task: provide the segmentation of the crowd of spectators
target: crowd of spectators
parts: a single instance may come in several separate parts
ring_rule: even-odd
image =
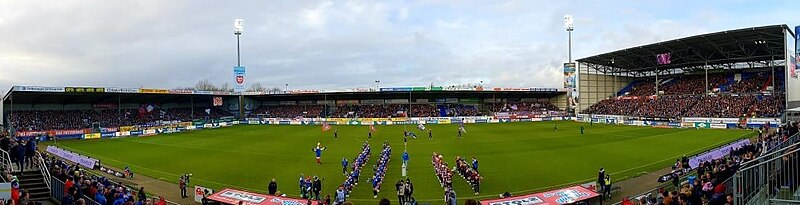
[[[498,103],[494,103],[492,106],[494,107],[494,111],[499,112],[533,112],[554,111],[559,109],[550,102],[544,101],[542,102],[516,102]]]
[[[675,118],[681,117],[681,115],[691,108],[691,106],[695,105],[697,101],[697,97],[685,96],[663,96],[655,98],[647,98],[636,101],[640,106],[636,107],[631,115],[631,116],[644,117]]]
[[[733,199],[730,180],[733,175],[742,167],[749,163],[755,162],[758,157],[778,148],[780,144],[789,142],[789,137],[798,133],[798,124],[787,123],[776,129],[759,128],[759,135],[753,143],[730,151],[725,157],[711,160],[700,163],[696,169],[697,177],[685,184],[680,184],[678,173],[685,173],[684,169],[689,168],[688,158],[679,159],[673,167],[672,185],[676,189],[671,191],[661,188],[655,196],[649,195],[643,196],[633,200],[624,200],[629,204],[698,204],[721,205],[733,205]],[[778,187],[784,184],[798,184],[798,178],[792,177],[793,173],[777,174],[778,178],[769,179],[774,182],[770,185]],[[783,158],[784,166],[800,164],[798,156],[792,155]],[[755,187],[742,187],[739,189],[751,189]],[[781,169],[785,172],[793,169]],[[789,160],[795,160],[794,162],[785,163]]]
[[[432,104],[412,104],[408,114],[413,117],[438,117],[440,114],[436,106]]]
[[[780,95],[776,96],[771,95],[769,96],[761,96],[757,97],[754,103],[749,109],[747,113],[752,116],[763,117],[779,117],[784,109],[785,103],[784,105],[785,99],[784,95]]]
[[[666,83],[663,87],[658,88],[662,91],[667,95],[700,95],[705,93],[705,75],[690,75],[688,76],[683,76],[674,80],[676,82]],[[723,84],[727,81],[725,74],[708,74],[708,90],[711,91],[716,88]]]
[[[113,205],[117,204],[132,205],[166,205],[166,201],[161,197],[157,200],[149,199],[144,191],[144,187],[140,187],[139,190],[132,189],[121,184],[113,181],[106,177],[94,175],[90,174],[76,164],[69,163],[55,157],[45,157],[45,163],[51,171],[52,176],[64,183],[64,194],[61,201],[61,205],[78,205],[89,204],[93,201],[101,205]]]
[[[760,93],[766,90],[766,85],[770,85],[771,72],[755,72],[753,73],[746,73],[742,74],[743,78],[740,80],[734,80],[733,75],[729,73],[711,74],[708,75],[708,90],[711,92],[741,94],[749,94]],[[705,93],[706,75],[685,75],[676,77],[665,77],[659,83],[659,95],[701,95]],[[645,79],[645,80],[633,82],[630,91],[625,95],[630,96],[650,96],[656,94],[655,85],[655,79]],[[776,86],[775,90],[783,92],[783,75],[776,75]],[[715,88],[721,88],[716,91]]]
[[[377,198],[377,195],[380,191],[381,186],[385,177],[385,174],[388,168],[387,165],[391,158],[391,146],[386,141],[383,145],[383,148],[377,161],[373,168],[374,176],[369,180],[372,184],[373,190],[373,198]]]
[[[703,96],[688,112],[684,114],[684,117],[735,117],[733,118],[742,117],[746,110],[752,106],[756,97],[754,96],[732,96],[727,95],[723,96]]]
[[[291,118],[302,117],[311,118],[320,117],[324,116],[324,105],[283,105],[281,106],[262,106],[253,111],[252,114],[257,116],[260,115],[264,115],[265,117],[284,118]]]
[[[734,93],[755,93],[763,91],[764,89],[770,74],[766,72],[761,72],[757,73],[754,73],[748,78],[741,79],[739,82],[730,85],[730,91]]]
[[[645,80],[637,82],[634,82],[635,84],[631,89],[628,94],[628,95],[633,96],[644,96],[655,95],[655,87],[654,80],[650,79],[652,80]]]
[[[215,119],[231,115],[224,111],[212,108],[193,108],[176,108],[168,109],[154,108],[152,109],[101,109],[79,110],[34,110],[14,111],[10,116],[13,126],[20,130],[59,130],[93,128],[96,125],[102,127],[114,127],[136,125],[153,125],[160,121],[190,121],[194,119],[204,119],[211,118]]]
[[[590,114],[620,115],[642,117],[651,117],[670,118],[674,119],[682,117],[712,117],[727,118],[750,117],[776,117],[781,115],[784,105],[784,99],[782,95],[775,96],[771,95],[752,95],[734,96],[730,95],[712,96],[668,96],[625,98],[613,98],[601,100],[580,113]]]

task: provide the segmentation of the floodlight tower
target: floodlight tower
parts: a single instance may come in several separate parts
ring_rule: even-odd
[[[564,24],[565,28],[568,33],[568,63],[572,63],[572,32],[574,29],[574,20],[572,15],[565,15],[564,18]],[[572,97],[571,91],[572,90],[568,91],[566,103],[567,103],[565,111],[566,109],[567,113],[569,113],[574,112],[572,105],[571,106],[570,100]],[[568,88],[571,89],[576,87],[571,87],[573,88]]]
[[[234,33],[236,37],[237,43],[237,68],[241,68],[240,55],[240,37],[243,31],[243,19],[235,19],[234,22]],[[240,92],[239,99],[239,116],[242,120],[244,117],[244,99],[243,92]]]
[[[243,31],[243,19],[235,19],[234,24],[234,34],[236,35],[237,43],[237,67],[241,67],[240,60],[240,37]]]
[[[572,47],[572,32],[574,29],[574,20],[572,15],[565,15],[564,18],[564,24],[569,37],[568,42],[569,43],[568,48],[568,62],[571,63],[572,61],[572,53],[571,55]]]

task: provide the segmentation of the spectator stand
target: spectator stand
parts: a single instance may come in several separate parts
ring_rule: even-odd
[[[42,157],[44,163],[48,169],[47,171],[53,171],[53,174],[48,174],[51,187],[50,191],[52,199],[58,202],[62,202],[67,193],[66,181],[59,178],[69,175],[75,177],[74,173],[78,173],[78,178],[74,180],[75,182],[73,186],[104,187],[114,190],[119,190],[128,197],[136,197],[139,186],[135,184],[126,184],[112,180],[107,177],[95,172],[96,170],[81,169],[79,165],[67,162],[55,156],[49,155],[49,157]],[[114,199],[107,199],[107,204],[101,204],[96,201],[94,196],[89,196],[85,194],[78,196],[88,204],[93,205],[107,205],[112,203]],[[160,203],[172,205],[180,205],[165,199],[159,196],[146,194],[147,198],[156,204]]]

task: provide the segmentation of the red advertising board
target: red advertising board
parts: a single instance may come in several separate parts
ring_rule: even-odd
[[[307,201],[302,199],[297,199],[282,197],[272,196],[231,189],[225,189],[208,196],[207,198],[212,200],[227,204],[236,205],[241,201],[243,205],[303,205],[307,204]],[[317,201],[311,201],[311,205],[318,205]]]
[[[546,192],[527,195],[501,199],[485,200],[480,202],[481,205],[553,205],[570,204],[593,198],[600,195],[581,186],[570,187]]]

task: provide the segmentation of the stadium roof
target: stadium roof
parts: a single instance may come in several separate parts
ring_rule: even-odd
[[[621,72],[643,72],[656,70],[687,69],[697,68],[707,65],[720,65],[744,62],[752,62],[778,60],[784,60],[785,31],[792,33],[787,25],[773,25],[769,26],[756,27],[724,31],[688,37],[624,49],[576,60],[602,72],[608,73],[612,71]],[[656,56],[660,54],[669,54],[671,62],[659,64]]]
[[[182,93],[172,92],[157,93],[147,92],[113,92],[109,89],[78,92],[64,92],[63,87],[56,87],[60,89],[49,89],[54,87],[48,87],[44,90],[29,91],[12,90],[4,98],[2,103],[41,104],[80,104],[125,103],[184,103],[205,101],[210,102],[213,96],[228,97],[239,97],[229,93],[193,93],[186,90]],[[410,94],[415,99],[469,98],[551,98],[566,92],[555,89],[529,89],[501,90],[481,91],[397,91],[363,92],[340,92],[306,93],[270,94],[258,94],[244,95],[248,98],[265,101],[316,100],[352,100],[375,99],[408,99]]]

